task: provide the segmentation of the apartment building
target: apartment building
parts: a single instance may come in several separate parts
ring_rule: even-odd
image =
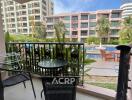
[[[127,16],[132,16],[132,0],[122,0],[122,4],[120,8],[123,10],[122,13],[122,18],[129,17]]]
[[[21,4],[16,2],[12,0],[1,0],[1,2],[2,8],[1,6],[2,11],[2,15],[4,30],[4,32],[8,32],[7,31],[10,33],[17,34],[28,34],[32,33],[32,29],[33,25],[37,25],[41,22],[42,23],[44,23],[44,17],[47,16],[53,15],[54,11],[54,5],[52,1],[53,0],[33,0],[27,3]]]
[[[66,38],[70,38],[70,40],[81,41],[81,42],[85,41],[88,37],[93,36],[97,36],[96,27],[97,22],[99,18],[103,16],[108,19],[111,24],[110,31],[111,29],[109,37],[112,39],[117,39],[119,37],[118,32],[119,31],[121,27],[120,28],[120,23],[122,19],[121,18],[121,14],[122,10],[118,9],[115,10],[102,10],[86,12],[76,13],[58,14],[60,15],[48,16],[46,18],[47,34],[47,38],[55,38],[55,35],[54,24],[58,22],[59,21],[63,21],[63,22],[65,25],[66,30],[65,35],[66,33]]]

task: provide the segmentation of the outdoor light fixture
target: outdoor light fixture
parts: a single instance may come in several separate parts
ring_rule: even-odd
[[[13,0],[19,3],[25,3],[33,0]]]

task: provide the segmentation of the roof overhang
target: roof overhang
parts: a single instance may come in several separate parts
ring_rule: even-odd
[[[33,0],[13,0],[19,3],[25,3]]]

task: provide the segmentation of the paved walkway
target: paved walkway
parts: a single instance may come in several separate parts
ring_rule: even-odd
[[[85,70],[89,69],[90,68],[92,69],[90,71],[86,71],[86,73],[90,75],[103,76],[118,76],[119,62],[107,61],[97,60],[97,61],[89,65],[87,65],[85,66]]]

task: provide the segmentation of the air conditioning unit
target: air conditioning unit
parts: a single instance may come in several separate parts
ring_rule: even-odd
[[[19,3],[25,3],[33,0],[13,0]]]

